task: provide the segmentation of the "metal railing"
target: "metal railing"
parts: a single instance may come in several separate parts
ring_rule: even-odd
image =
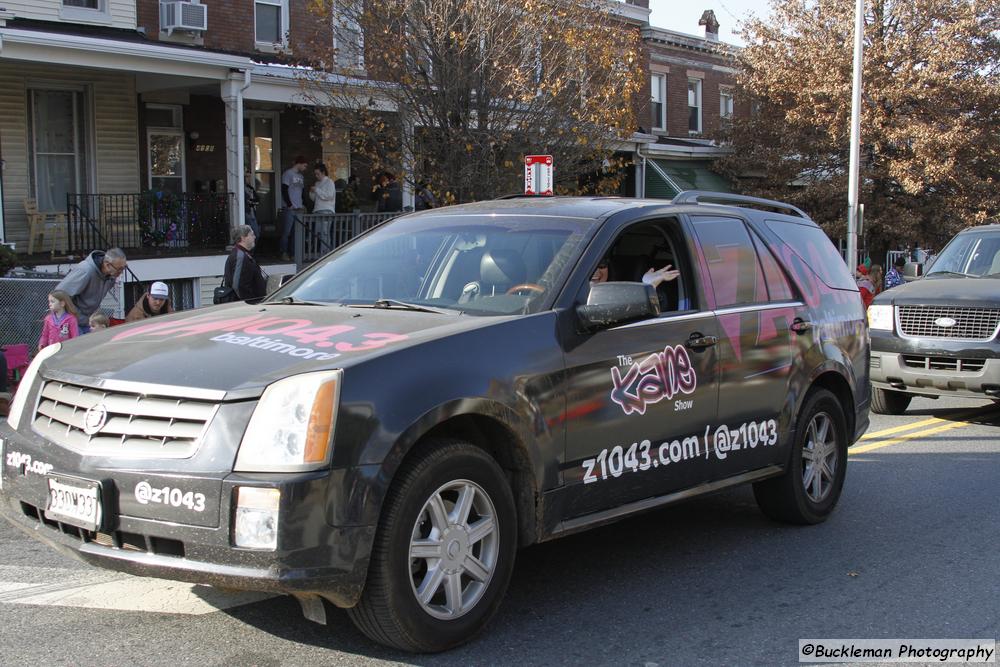
[[[356,211],[352,213],[325,213],[296,215],[294,231],[294,260],[298,270],[315,261],[323,255],[333,250],[372,228],[401,215],[405,212],[379,213],[368,213]]]
[[[70,253],[84,253],[98,248],[117,247],[124,249],[163,249],[168,251],[189,248],[224,248],[229,241],[229,217],[235,198],[233,193],[181,194],[153,191],[140,193],[114,194],[67,194],[67,216],[69,247]]]

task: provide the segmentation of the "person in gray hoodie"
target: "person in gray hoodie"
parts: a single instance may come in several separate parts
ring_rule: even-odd
[[[106,294],[114,285],[117,279],[124,271],[127,265],[125,253],[120,248],[112,248],[105,252],[96,250],[74,267],[62,281],[57,285],[56,289],[65,291],[71,297],[78,312],[79,330],[81,334],[90,332],[89,319],[91,314],[98,310]]]

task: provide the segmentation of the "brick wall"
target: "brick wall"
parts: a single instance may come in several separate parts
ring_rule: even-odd
[[[655,44],[648,46],[652,70],[668,68],[666,105],[667,121],[666,133],[674,137],[685,137],[689,135],[689,114],[687,89],[689,76],[702,79],[702,136],[710,137],[720,129],[720,87],[736,85],[733,74],[715,69],[731,65],[725,58],[691,51],[678,52]],[[736,115],[748,114],[748,107],[737,99],[734,111]],[[646,129],[652,125],[651,111],[647,107],[642,116]]]
[[[201,34],[202,41],[201,45],[208,49],[245,54],[260,53],[256,50],[255,39],[254,0],[202,0],[208,7],[208,30]],[[327,24],[308,11],[306,0],[289,0],[289,48],[293,56],[304,49],[312,39],[317,39],[326,44],[332,39],[332,32]],[[161,35],[159,24],[159,0],[137,0],[137,25],[146,29],[147,36],[151,39],[168,41],[165,35]],[[182,43],[191,43],[189,35],[178,33],[179,37],[175,41]]]

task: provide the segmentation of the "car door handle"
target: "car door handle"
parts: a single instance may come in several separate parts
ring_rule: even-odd
[[[699,332],[691,335],[685,344],[689,348],[695,350],[701,350],[716,345],[719,339],[715,336],[702,336]]]
[[[790,326],[791,331],[797,334],[803,334],[811,330],[813,326],[813,322],[805,321],[800,318],[796,318]]]

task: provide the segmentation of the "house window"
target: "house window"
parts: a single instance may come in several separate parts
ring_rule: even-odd
[[[286,42],[286,37],[288,30],[288,7],[287,0],[255,0],[255,41],[258,47],[272,48],[276,45],[283,46]]]
[[[29,170],[30,190],[42,211],[65,211],[67,207],[67,195],[73,193],[84,193],[88,190],[87,123],[86,94],[79,90],[52,90],[30,89],[28,93]]]
[[[364,68],[364,38],[360,23],[360,14],[363,10],[360,2],[348,0],[344,2],[338,2],[333,28],[334,46],[336,53],[336,64],[343,68]]]
[[[108,6],[109,0],[62,0],[59,10],[59,18],[66,21],[107,24],[111,22],[111,17]]]
[[[702,80],[695,78],[688,78],[688,85],[689,128],[690,133],[694,134],[701,133],[702,129]]]
[[[720,118],[724,120],[731,120],[733,116],[734,106],[734,101],[732,89],[728,88],[720,88]]]
[[[666,126],[665,112],[666,78],[664,74],[653,74],[651,77],[651,124],[653,130],[664,130]]]

